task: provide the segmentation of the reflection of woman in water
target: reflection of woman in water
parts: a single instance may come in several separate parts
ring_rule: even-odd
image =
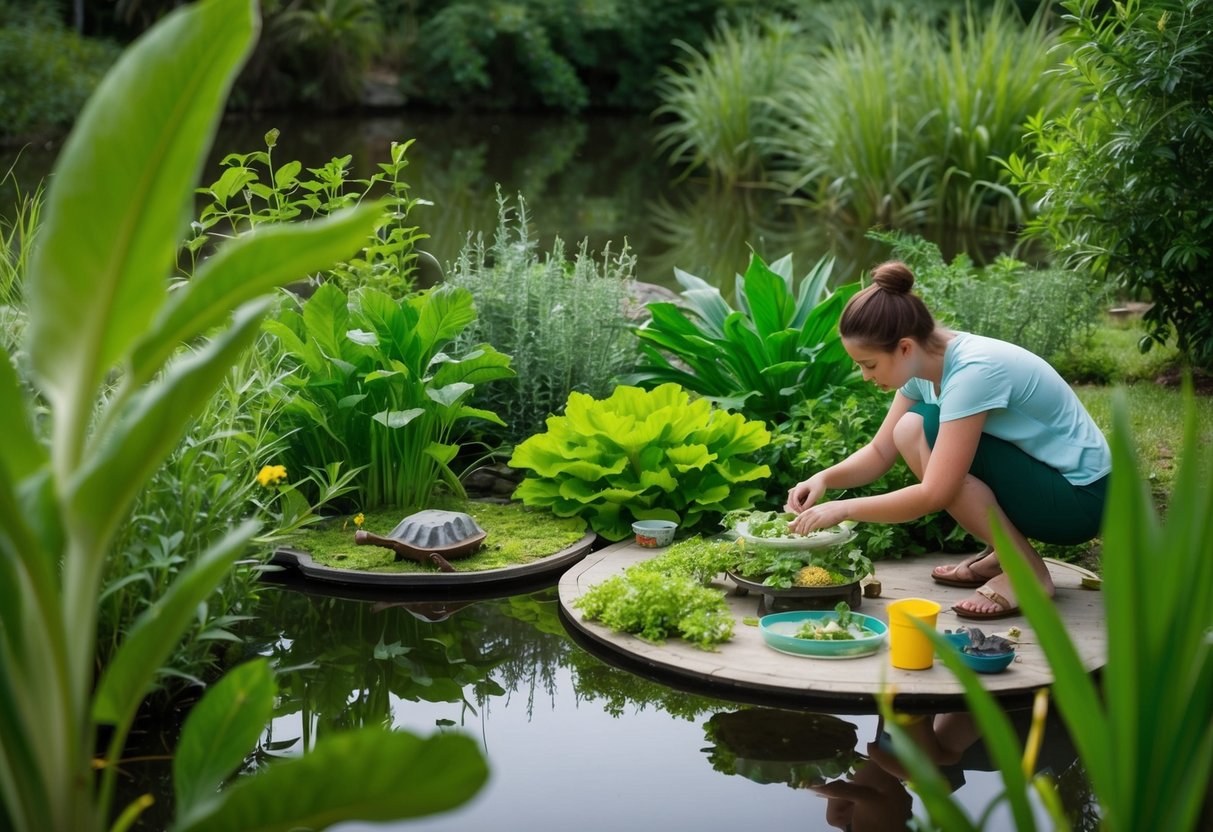
[[[827,799],[826,820],[832,826],[857,832],[882,832],[886,830],[904,830],[912,814],[912,798],[902,781],[909,777],[886,743],[882,732],[877,740],[867,745],[868,759],[849,781],[839,780],[810,788]],[[904,729],[934,763],[948,774],[947,769],[957,764],[979,736],[975,722],[967,712],[911,717]],[[963,784],[963,773],[954,770],[949,778],[954,789]]]

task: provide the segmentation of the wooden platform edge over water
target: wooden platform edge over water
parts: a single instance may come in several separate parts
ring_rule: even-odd
[[[891,667],[887,643],[875,654],[859,658],[831,660],[788,655],[766,646],[756,625],[743,623],[757,616],[761,597],[737,594],[728,576],[720,575],[714,585],[722,589],[735,618],[734,638],[714,651],[702,650],[678,638],[657,645],[585,620],[573,604],[588,588],[657,553],[627,540],[590,554],[563,574],[559,583],[559,597],[566,624],[605,653],[646,669],[646,674],[673,683],[699,681],[707,691],[740,692],[743,699],[810,704],[832,703],[850,708],[875,708],[875,696],[892,684],[898,707],[960,707],[963,702],[963,687],[939,660],[928,670],[908,671]],[[972,591],[939,585],[929,578],[934,565],[957,562],[961,556],[929,555],[876,563],[876,576],[882,586],[881,598],[864,598],[858,611],[888,622],[887,605],[892,601],[912,597],[932,599],[943,606],[937,624],[938,631],[973,625],[988,633],[1005,634],[1010,627],[1020,628],[1018,657],[1005,672],[979,676],[987,690],[1000,699],[1021,700],[1053,682],[1052,673],[1027,618],[1016,616],[990,621],[971,621],[957,617],[950,607]],[[1048,564],[1057,588],[1056,604],[1085,669],[1093,673],[1104,666],[1107,654],[1105,615],[1102,592],[1081,588],[1081,575],[1064,564]]]

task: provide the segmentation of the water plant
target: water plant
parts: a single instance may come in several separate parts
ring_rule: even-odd
[[[508,464],[530,472],[513,494],[527,505],[548,508],[559,517],[582,516],[588,520],[592,529],[609,540],[620,540],[630,534],[632,520],[651,519],[672,520],[688,531],[711,516],[749,507],[763,489],[746,485],[769,475],[769,469],[746,458],[765,445],[770,437],[763,423],[720,410],[703,398],[694,399],[677,384],[667,383],[648,391],[620,384],[607,399],[597,400],[583,393],[571,393],[563,415],[548,418],[546,432],[531,437],[516,447]]]
[[[36,399],[25,392],[5,349],[0,359],[0,529],[0,824],[9,829],[60,832],[130,828],[151,798],[114,807],[115,781],[129,730],[152,679],[208,595],[257,533],[256,523],[241,523],[181,571],[162,597],[137,620],[105,668],[94,665],[98,607],[110,543],[142,486],[238,356],[254,339],[273,287],[325,266],[356,248],[374,221],[374,207],[341,214],[314,226],[274,228],[233,241],[202,264],[188,283],[170,293],[168,278],[188,214],[190,192],[220,117],[227,93],[255,37],[258,17],[250,0],[206,0],[169,14],[120,58],[87,104],[57,163],[24,289],[30,312],[22,343],[31,360]],[[375,729],[345,734],[307,755],[221,789],[263,729],[275,690],[268,664],[254,659],[228,675],[190,712],[173,766],[178,830],[324,826],[342,817],[384,818],[436,811],[460,803],[478,789],[487,773],[472,740],[455,736],[428,739]],[[399,788],[400,771],[437,757],[445,764],[415,770],[410,789]],[[113,386],[99,405],[99,390]]]
[[[498,223],[490,245],[481,235],[469,240],[447,272],[447,283],[470,290],[478,314],[457,339],[463,347],[485,342],[511,356],[515,379],[476,389],[473,403],[497,413],[506,424],[501,428],[485,425],[485,431],[512,444],[541,431],[546,417],[559,413],[571,391],[599,397],[609,394],[615,378],[635,365],[636,344],[625,325],[624,315],[631,300],[635,259],[626,246],[614,253],[609,245],[591,255],[584,239],[571,260],[566,255],[563,241],[557,236],[548,253],[541,255],[537,239],[531,236],[526,201],[519,195],[515,212],[498,190]]]
[[[860,287],[853,283],[828,291],[834,260],[822,257],[795,288],[790,254],[769,266],[754,254],[744,275],[737,275],[735,283],[736,310],[725,301],[719,289],[694,275],[675,270],[685,306],[664,302],[647,304],[653,318],[633,331],[641,341],[642,359],[635,372],[622,377],[624,383],[648,387],[675,382],[719,405],[771,423],[784,418],[795,403],[817,397],[827,386],[849,384],[858,378],[837,333],[837,323],[846,302]]]
[[[1213,563],[1207,555],[1213,545],[1213,450],[1199,442],[1194,402],[1189,387],[1183,451],[1166,520],[1160,520],[1147,487],[1137,468],[1124,400],[1116,405],[1112,435],[1113,467],[1102,535],[1103,592],[1106,606],[1107,661],[1098,681],[1086,672],[1056,608],[1020,558],[1006,558],[1003,566],[1054,674],[1051,696],[1079,753],[1099,805],[1102,829],[1117,832],[1142,829],[1197,830],[1213,766]],[[1055,809],[1048,781],[1028,781],[1040,740],[1038,729],[1021,754],[1002,711],[953,651],[941,650],[941,658],[965,685],[966,697],[1002,775],[1006,791],[996,799],[1008,802],[1019,830],[1037,828],[1027,798],[1029,786],[1040,793],[1046,806]],[[893,719],[887,722],[896,752],[909,771],[933,823],[956,830],[978,829],[951,800],[950,789]],[[1013,551],[1008,538],[997,528],[995,541],[999,551]],[[941,648],[943,638],[929,631]]]
[[[325,282],[298,310],[285,309],[265,324],[296,371],[285,380],[293,394],[283,411],[278,430],[291,433],[288,459],[301,471],[340,459],[362,470],[356,482],[359,506],[423,509],[440,481],[459,497],[464,491],[451,465],[461,448],[457,441],[470,419],[502,424],[496,413],[467,404],[477,385],[513,376],[509,358],[485,343],[459,352],[450,346],[476,316],[470,291],[446,283],[399,300],[370,287],[348,296],[333,284]]]
[[[773,98],[798,60],[803,60],[803,45],[793,24],[773,17],[754,22],[724,23],[701,50],[681,40],[674,41],[684,54],[675,64],[662,67],[657,78],[657,92],[663,103],[654,111],[654,118],[664,122],[655,137],[659,151],[668,155],[671,165],[681,166],[685,177],[703,167],[708,173],[728,184],[762,179],[767,160],[762,143],[774,129]]]
[[[942,29],[931,16],[902,11],[885,20],[851,15],[838,22],[821,52],[794,66],[775,101],[778,124],[767,151],[779,169],[775,177],[806,202],[861,226],[932,222],[964,227],[1001,228],[1020,222],[1026,212],[1005,171],[994,159],[1023,149],[1023,124],[1030,115],[1064,113],[1074,100],[1073,91],[1049,72],[1059,59],[1053,49],[1057,42],[1042,13],[1025,25],[1014,10],[1000,4],[988,15],[954,12]]]

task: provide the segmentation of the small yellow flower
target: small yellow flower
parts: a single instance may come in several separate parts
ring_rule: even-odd
[[[287,478],[287,472],[284,466],[280,465],[267,465],[260,470],[256,478],[259,484],[266,488],[276,484],[281,480]]]
[[[365,521],[365,517],[363,513],[359,512],[353,519],[354,524],[360,529]]]

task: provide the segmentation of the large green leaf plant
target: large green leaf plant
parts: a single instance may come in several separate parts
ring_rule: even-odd
[[[790,254],[769,265],[754,253],[745,274],[735,277],[736,310],[728,304],[718,288],[691,274],[675,268],[675,276],[682,288],[682,304],[663,302],[647,304],[652,319],[634,330],[641,341],[642,359],[635,372],[622,379],[623,383],[649,388],[672,382],[707,398],[719,405],[774,424],[785,419],[795,403],[816,398],[831,385],[845,385],[856,381],[855,369],[837,334],[837,323],[847,300],[858,290],[859,284],[847,284],[831,292],[827,286],[833,273],[833,258],[822,258],[795,288]]]
[[[439,482],[461,497],[465,493],[452,465],[462,446],[456,441],[464,427],[474,419],[503,425],[495,412],[467,404],[478,384],[514,376],[509,357],[486,344],[457,349],[453,341],[477,316],[470,290],[446,284],[398,300],[369,286],[348,296],[333,284],[323,284],[299,311],[285,310],[266,325],[297,369],[288,382],[295,392],[284,413],[283,430],[291,432],[291,457],[298,468],[317,467],[338,459],[364,469],[356,483],[365,507],[425,508]]]
[[[1189,404],[1184,446],[1165,522],[1158,518],[1147,483],[1138,472],[1124,399],[1117,402],[1112,436],[1113,470],[1101,538],[1108,655],[1099,682],[1085,671],[1062,619],[1021,558],[1004,558],[1004,567],[1055,676],[1051,695],[1079,754],[1099,806],[1101,829],[1111,832],[1162,829],[1184,832],[1204,828],[1213,760],[1213,534],[1213,448],[1200,446],[1193,405]],[[1037,829],[1027,795],[1036,790],[1056,827],[1065,825],[1048,778],[1030,776],[1040,737],[1034,730],[1021,755],[1006,716],[954,652],[943,648],[939,655],[964,684],[967,700],[1003,777],[1005,790],[996,802],[1006,801],[1020,831]],[[912,785],[920,794],[935,829],[974,830],[984,825],[969,819],[951,797],[951,789],[895,720],[888,722],[897,755],[910,772]],[[1006,535],[996,535],[999,551],[1014,551]],[[943,638],[928,632],[942,646]]]
[[[751,507],[764,490],[747,484],[770,476],[769,468],[746,458],[767,444],[771,436],[763,423],[717,408],[704,398],[694,399],[678,385],[669,383],[650,391],[622,385],[602,401],[578,392],[570,394],[563,416],[548,417],[546,432],[531,437],[516,447],[509,465],[532,471],[513,494],[527,505],[547,508],[559,517],[584,516],[595,532],[612,541],[627,537],[634,519],[670,519],[688,530],[713,516]]]
[[[0,653],[0,828],[46,832],[128,828],[151,797],[114,807],[115,781],[127,735],[146,691],[193,616],[257,531],[255,524],[242,523],[179,574],[163,596],[135,623],[106,667],[94,665],[99,597],[110,544],[140,489],[258,331],[271,289],[355,252],[374,221],[374,207],[341,214],[314,225],[269,228],[233,241],[200,265],[192,280],[170,293],[168,280],[188,218],[193,188],[233,80],[253,44],[259,20],[252,0],[206,0],[169,14],[121,57],[81,114],[53,172],[40,238],[26,279],[29,319],[21,347],[32,359],[32,378],[23,385],[7,352],[0,355]],[[272,706],[275,688],[269,667],[261,660],[242,665],[221,680],[195,708],[184,728],[174,766],[177,830],[321,828],[344,818],[384,819],[441,810],[465,801],[485,779],[484,761],[468,737],[421,738],[374,729],[354,732],[222,790],[260,734]]]

